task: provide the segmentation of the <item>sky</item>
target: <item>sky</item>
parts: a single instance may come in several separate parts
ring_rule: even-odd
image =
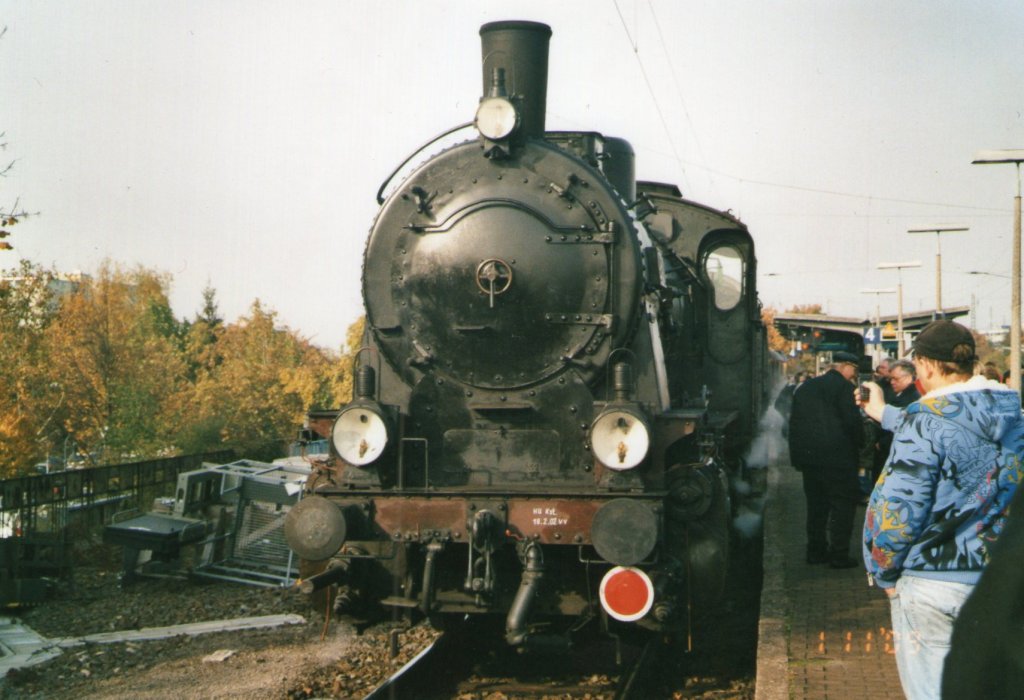
[[[171,302],[178,317],[194,317],[207,284],[215,288],[221,313],[230,322],[245,314],[255,298],[278,313],[279,321],[322,347],[341,348],[346,327],[361,314],[360,281],[365,240],[378,208],[374,195],[400,161],[445,129],[471,120],[482,90],[479,26],[490,21],[521,18],[551,25],[547,129],[594,130],[632,142],[640,179],[678,183],[686,197],[736,214],[748,225],[757,245],[761,300],[779,310],[817,302],[833,315],[864,317],[896,313],[896,296],[861,291],[896,287],[897,272],[877,269],[880,262],[921,261],[922,267],[901,272],[905,312],[935,308],[936,235],[908,235],[908,228],[966,225],[970,231],[941,236],[943,306],[975,305],[971,325],[983,329],[1009,324],[1014,165],[971,165],[979,149],[1024,149],[1024,3],[927,0],[706,0],[599,0],[269,1],[1,0],[0,9],[1,164],[14,163],[0,183],[0,207],[40,212],[12,230],[15,251],[0,251],[0,268],[11,268],[23,257],[64,272],[94,272],[104,260],[156,269],[172,275]]]

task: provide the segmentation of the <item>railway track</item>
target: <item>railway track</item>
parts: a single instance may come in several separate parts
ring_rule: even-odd
[[[609,640],[587,642],[567,654],[517,654],[504,644],[502,635],[474,620],[450,628],[430,646],[366,697],[376,700],[395,698],[474,700],[500,694],[514,698],[542,698],[606,700],[677,698],[751,700],[754,696],[753,681],[760,587],[760,549],[756,542],[735,546],[721,606],[713,624],[705,624],[693,640],[692,650],[682,639],[673,647],[654,642],[642,647],[624,642],[618,645]]]
[[[452,634],[446,633],[437,638],[417,654],[409,661],[365,696],[363,700],[388,700],[399,698],[412,697],[412,689],[435,687],[445,668],[444,663],[446,659],[452,660],[454,653],[452,647],[456,642]],[[396,655],[397,635],[393,632],[390,639],[392,657]]]
[[[661,678],[655,670],[665,648],[658,640],[651,640],[642,649],[606,640],[563,654],[521,654],[503,645],[488,645],[481,641],[487,638],[475,633],[471,624],[446,632],[366,696],[364,700],[388,700],[408,698],[486,698],[498,693],[515,698],[543,698],[606,700],[633,700],[652,697],[651,682]]]

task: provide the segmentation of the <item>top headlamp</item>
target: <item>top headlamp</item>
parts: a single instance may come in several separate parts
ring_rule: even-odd
[[[594,455],[603,465],[614,470],[626,470],[637,466],[646,456],[650,447],[650,432],[645,420],[639,413],[624,407],[615,407],[602,412],[594,421],[591,427],[591,444]]]
[[[379,458],[387,446],[390,436],[388,422],[379,407],[371,404],[351,405],[340,413],[332,429],[332,443],[338,455],[347,463],[356,466],[365,466]]]
[[[515,130],[519,122],[519,116],[512,102],[504,97],[488,97],[481,100],[475,118],[475,126],[482,135],[489,140],[496,141],[509,137]]]

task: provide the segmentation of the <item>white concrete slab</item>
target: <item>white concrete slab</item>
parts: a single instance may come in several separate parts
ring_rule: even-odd
[[[4,677],[11,668],[19,668],[38,664],[60,655],[61,651],[53,642],[39,635],[30,628],[11,618],[0,617],[0,677]]]
[[[251,617],[222,620],[94,634],[81,637],[60,639],[47,639],[12,618],[0,617],[0,678],[4,677],[9,670],[38,664],[60,655],[63,649],[81,646],[88,643],[99,644],[163,639],[181,635],[193,636],[216,632],[269,628],[292,624],[305,623],[305,618],[299,615],[289,614]]]
[[[288,614],[286,615],[272,615],[193,623],[162,627],[154,627],[94,634],[81,637],[52,640],[58,647],[67,648],[92,643],[98,644],[163,639],[181,635],[192,636],[214,632],[234,631],[276,627],[291,624],[300,624],[305,622],[305,618],[300,615]]]

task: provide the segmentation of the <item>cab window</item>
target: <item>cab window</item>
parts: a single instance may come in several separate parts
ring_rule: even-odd
[[[731,245],[726,245],[715,248],[706,256],[705,273],[714,290],[715,305],[719,310],[726,311],[732,309],[739,303],[743,296],[744,266],[744,260],[739,250]]]

